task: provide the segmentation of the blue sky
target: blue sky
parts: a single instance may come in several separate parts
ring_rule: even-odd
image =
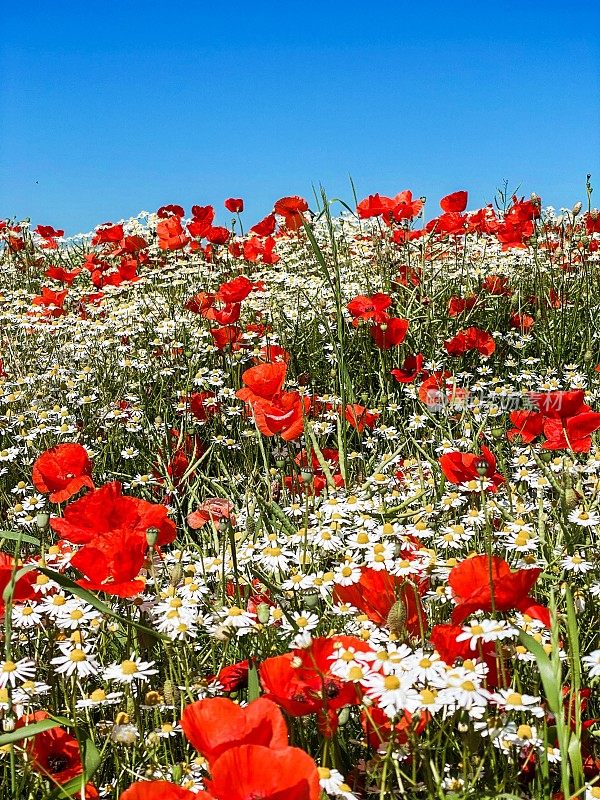
[[[223,200],[228,196],[244,197],[250,225],[268,212],[280,195],[299,194],[312,199],[312,185],[323,184],[329,195],[351,200],[350,174],[360,197],[376,192],[391,194],[407,188],[433,202],[454,189],[469,189],[471,208],[489,202],[505,180],[525,194],[537,191],[545,203],[559,207],[583,198],[586,172],[592,172],[596,205],[600,205],[600,4],[593,2],[385,2],[201,2],[55,2],[12,3],[4,10],[0,62],[0,217],[14,216],[76,232],[168,203],[215,203],[224,222]]]

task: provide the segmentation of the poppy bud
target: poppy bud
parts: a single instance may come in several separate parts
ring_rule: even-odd
[[[577,613],[582,614],[585,610],[586,605],[585,600],[585,596],[583,592],[579,591],[575,591],[573,595],[573,601],[575,609]]]
[[[16,721],[15,717],[11,716],[6,716],[2,721],[2,728],[4,732],[11,732],[15,730],[16,726]]]
[[[183,576],[183,570],[181,564],[175,564],[170,572],[170,576],[169,581],[172,586],[177,586],[181,580]]]
[[[258,621],[263,625],[268,623],[270,618],[270,606],[266,603],[261,603],[257,606],[256,610]]]
[[[48,527],[50,514],[44,510],[43,512],[39,512],[36,516],[35,521],[36,525],[40,531],[45,531]]]
[[[540,456],[541,460],[545,463],[549,463],[552,459],[552,453],[549,451],[543,451]]]
[[[593,359],[593,355],[592,351],[588,349],[589,350],[586,350],[583,356],[583,362],[587,364],[591,363]]]
[[[307,608],[313,608],[317,606],[319,597],[318,592],[314,591],[308,591],[303,595],[304,603]]]
[[[159,533],[159,529],[155,527],[149,527],[146,532],[146,540],[149,547],[153,547],[156,543],[158,538]]]
[[[350,709],[346,706],[339,711],[338,716],[338,720],[339,726],[344,726],[349,721],[350,713]]]
[[[491,434],[493,438],[498,439],[502,438],[504,434],[504,432],[502,428],[498,427],[495,427],[491,429]]]
[[[580,212],[582,208],[582,204],[581,201],[577,201],[572,208],[571,212],[574,218],[575,217],[580,213]]]
[[[571,488],[566,488],[563,493],[564,503],[567,509],[572,509],[576,507],[577,503],[577,496],[575,491]]]
[[[307,466],[302,468],[300,474],[303,482],[307,484],[311,483],[313,479],[314,473],[311,468]]]
[[[484,459],[478,459],[475,464],[476,470],[480,477],[485,477],[489,470],[489,466],[488,462]]]
[[[405,604],[403,600],[397,600],[392,606],[387,617],[387,625],[391,633],[399,637],[405,632],[405,625],[407,613]]]

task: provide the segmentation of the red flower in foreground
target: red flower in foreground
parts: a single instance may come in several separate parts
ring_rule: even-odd
[[[165,506],[151,503],[139,498],[122,495],[122,488],[119,482],[113,481],[87,494],[66,507],[63,518],[51,518],[50,526],[65,539],[76,544],[89,544],[112,534],[121,534],[128,531],[145,541],[148,529],[153,528],[158,530],[156,545],[160,546],[171,543],[175,539],[176,531],[175,523],[169,519]]]
[[[158,780],[154,781],[141,781],[133,784],[121,794],[119,800],[212,800],[210,795],[205,792],[192,792],[176,784],[171,783],[167,781]]]
[[[483,479],[489,480],[493,484],[489,487],[489,491],[495,492],[500,484],[504,482],[504,477],[496,471],[496,458],[486,446],[482,446],[480,455],[455,451],[442,455],[439,459],[440,466],[446,478],[455,485],[465,484]]]
[[[308,211],[308,204],[306,200],[298,196],[281,197],[274,205],[274,213],[284,217],[286,227],[291,230],[296,230],[303,226],[303,212]]]
[[[91,477],[92,465],[86,450],[82,445],[75,443],[64,443],[51,448],[40,455],[33,465],[32,481],[36,489],[43,493],[50,493],[49,498],[51,502],[61,503],[69,499],[84,486],[93,489],[94,485]]]
[[[186,706],[181,717],[181,726],[187,739],[211,764],[222,754],[229,749],[245,744],[259,745],[273,749],[287,747],[288,741],[287,727],[281,710],[275,703],[264,697],[260,697],[243,708],[227,698],[217,697],[204,699]]]
[[[469,659],[482,659],[488,668],[486,683],[489,688],[510,683],[510,673],[507,665],[501,663],[502,658],[497,649],[495,641],[486,642],[479,646],[477,651],[473,651],[468,640],[457,641],[457,637],[464,632],[460,625],[444,624],[438,624],[431,629],[430,640],[441,657],[448,665],[453,666],[458,658],[462,661]],[[505,680],[500,680],[502,675]]]
[[[510,441],[519,435],[525,443],[529,443],[543,433],[546,437],[543,447],[548,450],[567,449],[577,452],[589,452],[591,445],[591,434],[600,428],[600,413],[593,412],[590,406],[584,403],[584,390],[560,391],[545,393],[530,393],[529,397],[538,407],[539,411],[515,411],[510,414],[510,420],[515,427],[508,431],[507,435]]]
[[[211,780],[205,781],[209,794],[217,800],[254,800],[259,797],[263,800],[319,800],[321,795],[318,772],[315,762],[307,753],[297,747],[285,747],[277,750],[252,744],[233,748],[225,752],[214,764],[211,769]]]
[[[338,583],[334,585],[333,598],[336,603],[347,603],[359,609],[378,625],[385,625],[390,611],[398,600],[404,605],[405,616],[404,625],[410,636],[420,637],[427,626],[426,616],[421,602],[420,589],[417,585],[401,576],[394,576],[386,571],[363,567],[359,581],[345,586]]]
[[[542,570],[540,568],[512,570],[505,560],[496,556],[478,555],[461,562],[451,569],[448,579],[448,583],[452,590],[457,604],[452,614],[452,622],[457,626],[473,613],[479,610],[490,613],[494,611],[507,611],[516,609],[535,617],[548,624],[548,611],[528,595]]]
[[[37,734],[27,743],[26,750],[33,770],[59,785],[64,785],[77,776],[82,774],[83,770],[78,740],[61,727],[55,727]],[[23,728],[49,718],[49,714],[44,711],[39,711],[21,718],[17,722],[17,728]],[[89,800],[99,797],[93,786],[87,785],[85,795]]]
[[[366,652],[370,650],[368,644],[353,636],[338,635],[330,637],[318,637],[313,639],[309,647],[266,659],[260,666],[260,681],[268,697],[278,704],[291,716],[302,716],[315,713],[323,720],[327,712],[360,702],[354,684],[342,680],[331,673],[331,657],[339,646],[346,648],[352,647],[357,651]]]

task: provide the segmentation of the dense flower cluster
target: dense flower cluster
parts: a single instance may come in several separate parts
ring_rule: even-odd
[[[441,213],[426,222],[426,201],[405,190],[390,198],[375,193],[335,218],[326,199],[318,216],[300,196],[281,197],[267,216],[242,234],[243,199],[224,201],[233,223],[217,226],[214,207],[169,205],[70,240],[52,226],[0,221],[3,276],[0,297],[0,608],[5,634],[0,645],[0,769],[13,797],[215,800],[423,797],[600,798],[598,609],[600,605],[600,446],[599,215],[594,209],[542,210],[540,200],[501,196],[497,205],[469,211],[465,190],[441,198]]]

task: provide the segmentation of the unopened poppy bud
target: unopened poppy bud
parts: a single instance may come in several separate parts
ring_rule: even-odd
[[[552,453],[549,451],[545,451],[540,454],[540,459],[545,463],[549,463],[552,459]]]
[[[485,477],[489,470],[489,466],[488,462],[484,459],[478,459],[475,464],[477,473],[481,477]]]
[[[309,467],[302,467],[300,474],[302,479],[304,483],[311,483],[313,479],[314,474],[313,470]]]
[[[177,586],[181,580],[183,576],[183,570],[181,564],[177,563],[173,567],[170,572],[170,577],[169,581],[172,586]]]
[[[577,503],[577,496],[575,490],[571,488],[566,488],[563,495],[565,505],[567,509],[572,509],[576,507]]]
[[[270,617],[270,606],[266,603],[260,603],[257,607],[256,611],[258,620],[261,624],[268,624]]]
[[[15,730],[16,726],[16,720],[14,716],[8,716],[2,720],[2,728],[4,732],[11,732]]]
[[[182,765],[178,763],[174,765],[172,769],[172,773],[173,781],[178,784],[181,780],[183,776],[183,770]]]
[[[339,711],[338,716],[338,722],[339,726],[344,726],[349,720],[350,712],[348,707],[344,707]]]
[[[50,516],[48,512],[44,511],[40,512],[36,515],[35,521],[37,528],[42,531],[47,529],[49,522]]]
[[[315,608],[318,602],[319,597],[317,591],[308,591],[304,596],[304,603],[307,608]]]
[[[493,438],[498,439],[502,438],[504,434],[504,432],[502,428],[498,427],[495,427],[491,429],[491,434]]]
[[[574,217],[576,217],[580,212],[582,208],[582,203],[583,202],[579,201],[573,205],[571,212]]]
[[[387,625],[391,633],[399,637],[404,633],[407,613],[405,604],[403,600],[397,600],[392,606],[387,617]]]
[[[589,350],[586,350],[583,356],[583,361],[588,364],[592,362],[593,358],[593,354],[591,350],[587,349]]]
[[[575,611],[580,614],[584,613],[586,606],[585,599],[585,595],[580,591],[575,591],[573,595],[573,600]]]
[[[159,529],[155,527],[149,527],[146,532],[146,540],[149,547],[153,547],[156,543],[158,538],[159,533]]]

